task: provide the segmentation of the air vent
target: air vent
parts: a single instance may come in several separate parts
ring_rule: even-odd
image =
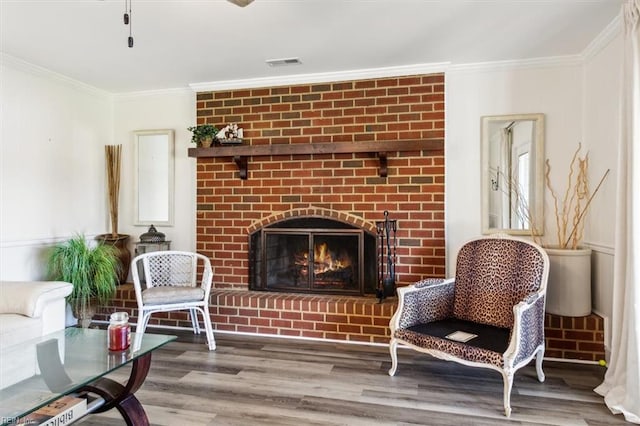
[[[302,63],[299,58],[285,58],[281,59],[274,59],[266,60],[266,62],[269,66],[274,67],[285,66],[294,65],[298,65],[302,64]]]

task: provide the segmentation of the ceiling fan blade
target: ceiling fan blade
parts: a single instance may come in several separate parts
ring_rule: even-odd
[[[229,2],[241,7],[244,7],[248,5],[254,1],[252,0],[226,0],[229,1]]]

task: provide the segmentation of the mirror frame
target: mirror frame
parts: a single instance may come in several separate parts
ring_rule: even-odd
[[[481,212],[482,234],[490,234],[499,232],[514,235],[543,235],[544,231],[544,157],[545,125],[544,114],[540,113],[530,114],[496,115],[481,117],[481,201],[482,205]],[[534,229],[494,228],[489,228],[489,202],[491,179],[489,167],[490,150],[490,124],[495,122],[510,121],[533,121],[535,130],[534,140],[535,146],[534,150],[535,156],[533,167],[534,176],[529,183],[534,185],[532,190],[535,198],[534,205],[530,208],[531,216],[535,224]]]
[[[141,130],[133,132],[134,138],[134,226],[156,225],[161,226],[174,226],[174,134],[174,130],[170,129],[162,129],[160,130]],[[167,221],[155,220],[150,220],[140,217],[139,205],[140,199],[140,150],[141,138],[146,136],[166,136],[167,140],[167,148],[168,174],[166,182],[168,192]]]

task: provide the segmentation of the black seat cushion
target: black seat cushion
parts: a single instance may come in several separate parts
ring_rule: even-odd
[[[510,329],[497,327],[453,318],[449,318],[424,324],[419,324],[406,328],[413,332],[425,335],[446,339],[446,336],[457,331],[461,331],[477,335],[478,336],[464,343],[471,346],[499,353],[504,353],[508,347],[510,335]]]

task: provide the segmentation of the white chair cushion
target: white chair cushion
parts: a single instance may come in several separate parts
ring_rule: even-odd
[[[155,305],[179,303],[199,301],[204,299],[204,290],[200,287],[187,287],[165,286],[159,286],[146,289],[142,292],[142,300],[144,305]]]

